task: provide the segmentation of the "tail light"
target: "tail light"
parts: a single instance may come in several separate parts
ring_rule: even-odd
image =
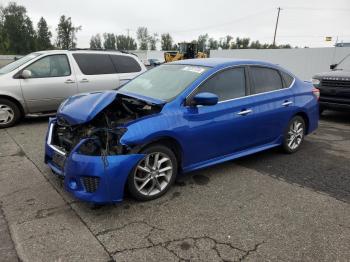
[[[316,88],[314,88],[313,87],[312,92],[315,96],[317,99],[318,101],[320,97],[320,90]]]

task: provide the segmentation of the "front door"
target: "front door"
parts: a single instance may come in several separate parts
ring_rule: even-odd
[[[20,83],[24,99],[30,113],[43,112],[49,112],[56,111],[61,102],[68,97],[77,93],[77,86],[75,78],[70,66],[67,56],[64,54],[59,54],[55,55],[49,55],[39,59],[23,69],[31,72],[31,77],[26,79],[20,79]]]
[[[251,97],[245,97],[247,93],[245,67],[227,69],[216,74],[199,87],[195,93],[208,92],[218,95],[219,99],[218,104],[211,106],[184,107],[183,112],[184,117],[188,122],[187,126],[184,130],[182,140],[186,143],[188,150],[187,154],[192,154],[190,158],[191,163],[184,163],[185,166],[205,161],[237,152],[246,148],[249,144],[255,134],[254,125],[254,115],[251,110]]]

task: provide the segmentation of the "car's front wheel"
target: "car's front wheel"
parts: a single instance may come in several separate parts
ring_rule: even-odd
[[[305,123],[304,119],[300,116],[294,116],[290,121],[287,129],[285,132],[283,142],[283,148],[286,153],[293,153],[297,151],[300,147],[304,139],[305,131]]]
[[[165,193],[173,183],[177,174],[177,161],[173,152],[168,148],[162,145],[153,145],[140,152],[145,155],[137,164],[129,176],[128,181],[128,188],[131,194],[135,199],[145,201],[154,199],[159,197]]]

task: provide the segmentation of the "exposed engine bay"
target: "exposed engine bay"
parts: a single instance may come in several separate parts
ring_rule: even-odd
[[[77,125],[72,125],[62,117],[58,116],[56,124],[53,131],[52,143],[67,154],[83,139],[88,138],[88,140],[80,147],[79,152],[86,155],[100,156],[115,155],[127,153],[127,148],[120,144],[120,138],[126,131],[125,124],[142,117],[158,113],[162,110],[162,105],[157,105],[135,98],[124,95],[118,94],[115,100],[100,112],[90,121],[86,123]]]

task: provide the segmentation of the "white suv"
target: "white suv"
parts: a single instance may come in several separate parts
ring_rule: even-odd
[[[36,52],[28,55],[1,68],[0,69],[0,128],[12,126],[23,116],[35,116],[54,113],[62,101],[68,97],[78,93],[114,89],[147,70],[138,57],[132,54],[116,51],[104,51],[82,50],[75,50],[57,50]]]

